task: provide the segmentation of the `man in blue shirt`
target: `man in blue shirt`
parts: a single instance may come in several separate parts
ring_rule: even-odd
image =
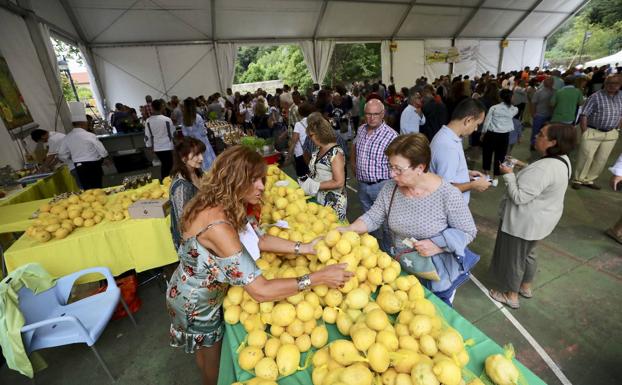
[[[413,88],[410,89],[409,103],[402,113],[400,119],[400,134],[407,134],[420,132],[419,126],[426,124],[426,119],[422,111],[422,102],[421,95]]]
[[[462,143],[462,138],[474,132],[483,121],[485,116],[485,107],[480,101],[468,98],[458,104],[453,112],[451,121],[440,130],[434,137],[431,144],[432,157],[430,167],[431,171],[451,183],[461,191],[468,204],[471,190],[482,192],[489,188],[491,184],[481,172],[468,170]]]

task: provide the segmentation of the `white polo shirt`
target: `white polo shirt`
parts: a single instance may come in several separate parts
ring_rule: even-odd
[[[146,120],[145,133],[145,142],[147,147],[153,147],[153,150],[157,152],[162,151],[169,151],[174,148],[173,139],[175,128],[171,119],[163,115],[153,115]]]

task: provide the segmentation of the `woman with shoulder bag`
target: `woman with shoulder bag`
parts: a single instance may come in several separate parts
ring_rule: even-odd
[[[312,155],[309,164],[309,175],[298,180],[306,195],[315,196],[318,204],[333,208],[341,221],[346,220],[347,198],[345,187],[345,155],[342,147],[337,144],[337,136],[330,123],[318,112],[314,112],[307,117],[307,135],[317,148]]]
[[[529,165],[515,175],[512,168],[504,163],[499,167],[507,186],[507,191],[501,203],[501,219],[489,272],[497,282],[497,290],[490,290],[490,296],[495,300],[515,309],[519,308],[519,294],[525,298],[532,298],[532,285],[537,267],[534,250],[537,241],[545,238],[553,231],[562,216],[564,205],[564,198],[571,175],[571,165],[567,154],[573,150],[576,145],[576,135],[573,127],[565,124],[550,124],[543,127],[536,137],[535,148],[543,157]]]
[[[423,133],[398,136],[387,148],[385,152],[388,157],[392,180],[386,183],[379,194],[371,209],[349,226],[340,230],[362,233],[373,231],[387,225],[393,241],[391,253],[400,263],[403,269],[422,278],[425,286],[450,306],[455,294],[455,289],[468,278],[468,272],[473,264],[471,257],[478,258],[465,247],[475,238],[477,231],[472,215],[459,190],[436,174],[429,172],[431,153],[429,142]],[[416,265],[428,264],[429,270],[415,269]]]

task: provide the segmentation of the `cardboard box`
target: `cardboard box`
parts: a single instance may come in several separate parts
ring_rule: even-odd
[[[163,199],[156,199],[154,200],[140,200],[136,202],[129,206],[128,210],[129,214],[132,219],[162,218],[165,218],[168,214],[169,204],[169,200]]]

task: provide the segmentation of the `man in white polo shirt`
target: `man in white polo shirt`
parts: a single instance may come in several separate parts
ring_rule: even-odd
[[[69,102],[69,107],[71,114],[74,129],[68,134],[67,134],[61,144],[58,154],[59,158],[65,162],[72,161],[75,165],[77,173],[81,185],[84,190],[102,187],[102,179],[103,175],[102,164],[103,160],[109,155],[103,145],[92,132],[87,131],[88,125],[84,104],[80,102]]]
[[[174,127],[172,120],[162,114],[163,105],[161,101],[157,99],[152,102],[152,115],[146,120],[145,135],[145,139],[146,147],[152,150],[161,162],[161,179],[169,176],[173,161],[172,158]]]

